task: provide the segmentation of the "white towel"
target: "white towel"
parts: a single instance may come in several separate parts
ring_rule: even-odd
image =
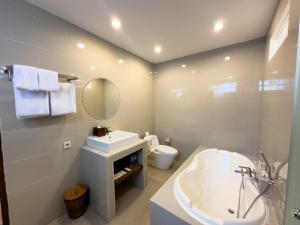
[[[18,119],[23,118],[30,118],[37,117],[46,116],[50,114],[49,105],[49,96],[47,92],[37,91],[18,90],[14,85],[15,106],[16,114],[16,115]]]
[[[76,98],[75,87],[73,83],[59,83],[59,91],[55,92],[50,92],[51,115],[56,116],[60,115],[64,115],[74,113],[76,113]]]
[[[20,90],[37,91],[39,90],[38,77],[38,75],[37,68],[28,66],[18,65],[14,65],[13,68],[13,72],[14,74],[13,79],[14,87]]]
[[[59,89],[58,74],[57,72],[43,69],[38,69],[39,91],[58,91]]]

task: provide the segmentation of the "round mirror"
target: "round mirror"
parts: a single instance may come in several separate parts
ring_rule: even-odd
[[[120,95],[118,90],[114,84],[110,81],[106,79],[99,78],[90,81],[85,87],[83,91],[83,104],[87,113],[94,118],[99,120],[102,119],[107,119],[112,118],[119,108],[120,102]]]

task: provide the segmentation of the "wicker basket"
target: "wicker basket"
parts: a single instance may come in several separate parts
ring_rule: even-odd
[[[89,202],[89,190],[87,185],[83,184],[79,184],[71,188],[65,192],[64,197],[64,201],[67,209],[68,215],[70,219],[76,219],[83,215],[87,209]]]

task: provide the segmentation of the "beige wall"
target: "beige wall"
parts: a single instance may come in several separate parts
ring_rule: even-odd
[[[79,181],[79,151],[86,138],[90,133],[92,127],[98,124],[110,126],[114,129],[120,129],[141,133],[154,130],[153,85],[153,76],[148,73],[152,69],[150,64],[56,17],[30,5],[20,0],[0,0],[0,65],[20,63],[50,69],[66,74],[74,74],[82,77],[76,88],[78,113],[73,115],[57,117],[17,120],[15,115],[12,83],[5,77],[0,76],[0,119],[2,124],[3,144],[10,214],[13,225],[44,225],[64,213],[63,194],[65,189]],[[103,121],[96,121],[86,113],[81,102],[82,88],[88,81],[97,77],[103,77],[112,81],[120,91],[121,100],[120,109],[112,119]],[[64,140],[72,140],[72,149],[63,152],[62,145]],[[81,50],[76,47],[78,41],[86,43],[86,49]],[[119,58],[125,59],[125,64],[117,64]],[[96,67],[95,71],[89,70],[92,65]]]
[[[294,83],[296,65],[297,41],[298,35],[294,20],[292,16],[290,16],[290,21],[289,34],[287,38],[274,56],[270,62],[268,56],[270,47],[270,39],[274,32],[274,30],[277,25],[288,2],[287,0],[283,0],[279,6],[273,21],[271,29],[268,36],[268,40],[266,50],[265,68],[263,80],[264,80],[264,89],[262,97],[262,108],[261,131],[261,138],[260,147],[272,160],[284,162],[288,160],[291,124],[291,120],[293,105]]]
[[[171,136],[173,146],[180,150],[179,161],[187,158],[197,146],[217,147],[255,156],[259,148],[263,149],[275,160],[285,160],[288,155],[290,120],[292,107],[296,46],[296,32],[292,27],[289,36],[270,64],[265,59],[265,69],[263,73],[265,48],[266,44],[263,39],[207,52],[157,65],[154,70],[159,73],[153,76],[149,73],[152,69],[152,65],[52,15],[19,0],[0,0],[0,65],[19,63],[51,69],[67,74],[74,74],[82,78],[76,84],[78,113],[70,116],[20,120],[15,118],[12,84],[6,77],[0,77],[0,121],[3,138],[4,156],[11,220],[13,225],[41,225],[46,224],[64,212],[64,206],[62,200],[63,191],[68,187],[80,181],[79,160],[79,150],[85,139],[90,133],[92,127],[98,124],[142,134],[146,131],[155,132],[161,137]],[[121,100],[120,109],[111,120],[96,121],[86,113],[82,104],[82,90],[88,81],[98,77],[110,79],[120,91]],[[261,80],[287,80],[283,89],[271,91],[262,90]],[[62,151],[62,142],[71,139],[73,147],[67,151]],[[85,42],[86,49],[81,50],[76,47],[77,42]],[[119,58],[125,59],[125,64],[117,64]],[[226,55],[232,56],[230,61],[223,60]],[[90,66],[95,66],[97,70],[91,71]],[[186,64],[187,68],[181,68],[181,64]]]
[[[268,57],[270,49],[270,40],[279,24],[285,9],[289,2],[288,0],[282,0],[279,5],[269,32],[267,40],[265,64],[265,69],[263,79],[264,84],[263,86],[262,101],[261,136],[260,147],[272,161],[280,161],[284,163],[288,161],[291,129],[292,123],[292,116],[294,97],[294,92],[297,48],[298,38],[298,26],[300,5],[298,0],[294,0],[290,1],[290,6],[289,29],[288,36],[270,62]],[[283,224],[284,202],[286,190],[285,191],[286,186],[279,182],[277,185],[272,186],[273,190],[273,196],[272,201],[276,214],[276,218],[279,224]]]
[[[179,160],[186,159],[197,146],[215,147],[229,150],[251,155],[256,155],[258,147],[260,124],[260,111],[261,101],[259,87],[259,81],[262,79],[265,44],[265,40],[263,39],[220,49],[176,60],[158,65],[155,69],[158,73],[155,77],[155,125],[156,133],[161,137],[169,135],[172,139],[172,146],[178,149],[180,153]],[[225,56],[230,56],[232,60],[228,61],[223,60]],[[187,64],[186,68],[181,67],[182,64]]]

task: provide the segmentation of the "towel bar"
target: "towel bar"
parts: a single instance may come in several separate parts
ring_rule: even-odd
[[[5,65],[7,66],[3,66],[0,71],[0,75],[6,74],[7,76],[8,74],[8,80],[11,81],[12,81],[13,77],[13,66],[11,65]],[[75,80],[76,80],[79,78],[77,77],[69,75],[59,74],[58,73],[59,79],[63,79],[68,81],[69,82]]]

